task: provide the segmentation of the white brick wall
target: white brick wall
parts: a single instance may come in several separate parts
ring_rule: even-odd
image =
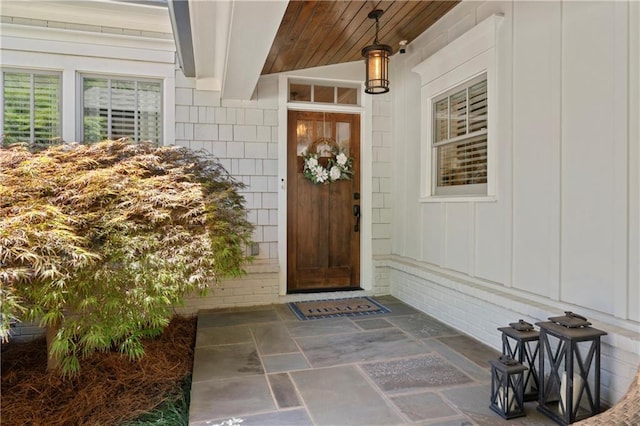
[[[497,329],[520,319],[533,323],[545,321],[550,317],[562,314],[561,310],[541,303],[536,303],[497,289],[459,277],[452,276],[427,264],[395,256],[376,259],[376,280],[384,280],[387,273],[391,294],[410,305],[467,334],[501,351],[501,337]],[[606,403],[613,404],[623,396],[636,372],[640,357],[639,335],[609,324],[600,323],[590,318],[596,328],[606,331],[609,335],[602,337],[601,374],[601,396]]]
[[[176,308],[177,312],[181,314],[194,314],[201,309],[222,308],[265,305],[279,303],[279,270],[277,262],[265,260],[246,266],[247,274],[238,278],[226,280],[211,287],[204,298],[194,294],[185,299],[185,306]]]
[[[247,274],[238,278],[225,280],[211,286],[205,297],[195,294],[185,297],[183,306],[176,306],[175,310],[177,314],[188,315],[197,314],[198,310],[203,309],[223,308],[266,305],[286,302],[279,295],[279,268],[276,260],[259,260],[245,267]],[[39,327],[37,323],[18,323],[11,331],[11,341],[27,341],[44,336],[45,329]]]

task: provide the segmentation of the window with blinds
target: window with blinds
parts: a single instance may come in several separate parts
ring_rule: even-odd
[[[2,71],[2,132],[4,144],[24,142],[31,146],[38,145],[48,145],[61,139],[61,78],[59,73],[34,72],[26,71]]]
[[[471,80],[439,96],[433,100],[433,137],[432,142],[434,165],[434,178],[435,186],[434,191],[435,195],[456,194],[472,195],[481,194],[486,194],[487,174],[488,99],[487,94],[487,79],[485,74]]]
[[[136,142],[149,141],[159,144],[162,140],[162,83],[158,81],[127,79],[116,79],[84,76],[82,80],[82,114],[83,132],[82,137],[84,142],[94,142],[106,139],[116,139],[124,137]]]

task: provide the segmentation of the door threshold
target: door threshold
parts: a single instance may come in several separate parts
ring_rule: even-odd
[[[363,291],[365,290],[360,287],[353,287],[349,288],[339,287],[332,288],[310,289],[291,290],[287,292],[288,295],[293,294],[302,294],[317,293],[340,292]]]

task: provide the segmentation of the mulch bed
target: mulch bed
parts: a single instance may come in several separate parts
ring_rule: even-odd
[[[196,318],[175,317],[160,338],[144,341],[145,355],[140,361],[130,361],[118,353],[96,353],[82,361],[80,374],[76,377],[64,379],[56,374],[46,372],[46,342],[42,339],[26,343],[9,343],[2,353],[1,401],[2,413],[0,421],[2,425],[117,425],[125,421],[134,419],[145,413],[152,411],[167,400],[179,398],[181,381],[192,371],[196,326]]]

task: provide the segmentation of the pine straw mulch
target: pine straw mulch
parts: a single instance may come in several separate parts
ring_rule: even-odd
[[[62,379],[59,375],[46,373],[46,342],[42,339],[22,344],[9,343],[2,354],[1,401],[2,412],[0,420],[2,425],[45,425],[49,426],[76,425],[116,425],[151,411],[167,400],[179,398],[183,379],[192,371],[196,326],[196,318],[185,318],[176,316],[161,336],[144,342],[145,356],[139,361],[130,361],[118,353],[97,353],[82,361],[80,375],[71,379]]]

